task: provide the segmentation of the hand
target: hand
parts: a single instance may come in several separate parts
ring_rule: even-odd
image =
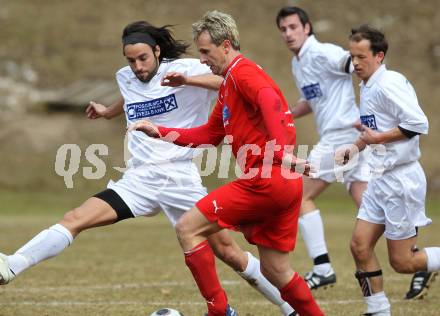
[[[143,132],[149,136],[152,137],[157,138],[161,137],[160,133],[156,125],[153,123],[147,120],[141,120],[129,125],[129,126],[127,130],[129,132],[135,131],[139,131]]]
[[[363,130],[363,126],[360,120],[357,120],[353,125],[353,127],[357,129],[358,131],[362,131]]]
[[[336,164],[341,165],[346,165],[353,156],[359,152],[359,150],[357,146],[353,144],[348,144],[350,145],[345,145],[338,148],[335,152],[334,157]]]
[[[363,126],[361,134],[359,138],[364,142],[369,145],[372,144],[378,144],[382,143],[381,134],[382,133],[377,132],[366,126]]]
[[[296,157],[292,155],[289,155],[287,159],[291,160],[290,161],[291,170],[298,173],[303,174],[306,176],[311,176],[311,174],[315,172],[315,170],[311,164],[306,160]],[[284,160],[285,158],[286,160],[286,155],[283,160],[283,164],[284,164]]]
[[[106,118],[107,111],[107,107],[101,104],[97,103],[93,101],[90,101],[89,104],[86,109],[86,114],[89,119],[95,119],[103,117]]]
[[[170,72],[166,74],[165,74],[163,78],[162,77],[161,85],[163,86],[167,86],[176,87],[184,85],[187,83],[187,78],[184,74],[177,72]]]

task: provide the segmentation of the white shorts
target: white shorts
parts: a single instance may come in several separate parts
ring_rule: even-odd
[[[336,163],[334,155],[336,150],[341,146],[354,143],[360,133],[354,128],[328,132],[313,148],[308,157],[308,160],[317,172],[313,174],[313,178],[317,178],[327,182],[332,183],[336,181],[345,183],[348,189],[351,183],[356,181],[367,182],[370,180],[370,168],[365,157],[367,157],[368,152],[362,152],[351,160],[347,165],[341,166]]]
[[[157,164],[140,168],[130,168],[124,173],[122,178],[116,182],[110,181],[107,188],[114,190],[125,202],[135,217],[142,216],[154,216],[162,210],[174,226],[183,213],[193,207],[197,201],[207,195],[207,191],[202,182],[196,166],[192,161],[175,161],[175,162],[163,164]]]
[[[383,173],[382,177],[371,180],[368,184],[367,190],[363,194],[362,201],[357,218],[372,223],[385,225],[385,230],[384,234],[387,239],[396,240],[401,240],[410,238],[416,236],[416,227],[420,227],[428,225],[432,222],[425,214],[426,179],[422,168],[417,161],[404,165],[398,166],[393,169]]]

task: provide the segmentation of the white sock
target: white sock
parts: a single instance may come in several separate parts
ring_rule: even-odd
[[[30,267],[44,260],[57,255],[61,252],[73,242],[73,237],[69,230],[60,224],[56,224],[38,234],[17,251],[14,255],[8,256],[8,261],[11,271],[16,275],[17,275]]]
[[[364,300],[367,305],[367,313],[371,313],[373,314],[377,313],[379,315],[391,315],[390,310],[390,304],[384,292],[383,291],[381,292],[375,293],[370,296],[364,297]]]
[[[334,272],[330,263],[324,263],[322,264],[314,265],[313,270],[316,274],[325,276],[329,274],[330,273],[334,273]]]
[[[260,261],[251,254],[252,253],[247,252],[248,258],[248,264],[245,271],[241,272],[237,271],[238,274],[272,303],[280,307],[281,310],[285,316],[290,315],[294,311],[292,307],[286,302],[282,299],[279,290],[268,281],[262,274],[260,268]]]
[[[299,227],[309,255],[313,259],[323,254],[327,254],[328,252],[326,245],[324,234],[324,229],[322,219],[320,215],[320,211],[318,209],[311,212],[307,213],[303,215],[299,218]],[[322,270],[320,274],[327,274],[331,266],[328,262],[328,266],[321,266],[324,268],[318,270]],[[327,269],[327,271],[323,270]]]
[[[428,248],[424,248],[424,250],[427,256],[427,270],[428,272],[432,272],[439,271],[440,269],[440,247],[426,247]]]

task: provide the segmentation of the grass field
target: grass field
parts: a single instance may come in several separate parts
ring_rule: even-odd
[[[203,315],[206,307],[185,265],[173,231],[163,215],[152,218],[142,218],[126,221],[113,226],[95,229],[82,233],[70,248],[61,255],[25,272],[8,286],[0,287],[0,316],[104,315],[108,316],[149,315],[152,311],[161,307],[171,307],[180,310],[187,316]],[[354,265],[347,247],[353,225],[355,210],[350,200],[328,194],[321,199],[320,205],[325,222],[326,233],[332,261],[338,277],[338,284],[331,289],[314,292],[315,296],[327,315],[359,315],[363,310],[363,304],[357,283],[353,276]],[[44,228],[55,223],[67,209],[77,204],[84,196],[39,194],[32,195],[7,192],[0,192],[0,251],[11,253]],[[378,254],[383,266],[387,293],[392,303],[394,315],[440,315],[440,282],[435,283],[426,299],[417,301],[406,301],[402,299],[409,285],[410,276],[397,274],[391,270],[387,262],[385,244],[382,240],[378,247]],[[218,271],[231,303],[241,316],[260,316],[279,315],[277,308],[266,301],[226,266],[218,262]],[[438,200],[428,202],[428,212],[434,221],[433,225],[421,231],[419,245],[439,245],[440,216]],[[311,264],[300,237],[295,252],[291,257],[292,264],[299,273],[306,273]],[[244,248],[254,252],[255,248],[248,245],[239,234],[233,234]]]

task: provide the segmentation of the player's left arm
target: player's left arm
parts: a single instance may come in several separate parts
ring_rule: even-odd
[[[283,106],[281,98],[268,80],[255,66],[246,65],[241,67],[237,75],[234,80],[236,86],[242,96],[256,111],[258,108],[261,114],[268,134],[269,140],[276,140],[277,145],[281,145],[281,149],[286,145],[285,120],[285,109],[283,112]],[[282,151],[277,151],[274,158],[281,162],[282,158]]]
[[[340,164],[346,164],[356,153],[361,151],[365,149],[367,145],[376,144],[383,144],[395,142],[401,140],[408,139],[420,134],[420,133],[405,129],[400,126],[387,131],[382,132],[378,132],[366,126],[361,126],[361,133],[359,137],[355,143],[345,148],[342,148],[336,151],[335,156],[335,160]]]
[[[218,90],[223,82],[223,78],[219,76],[212,74],[208,74],[188,76],[182,73],[178,72],[170,72],[165,74],[161,81],[161,85],[164,86],[178,87],[179,86],[186,85],[213,90]]]
[[[287,144],[285,128],[285,115],[282,106],[282,102],[280,97],[272,87],[263,87],[257,93],[257,105],[260,109],[270,140],[275,139],[277,144],[281,146],[283,150]],[[284,165],[290,166],[291,170],[301,172],[307,176],[313,171],[311,166],[308,161],[301,159],[290,153],[285,152],[282,150],[274,152],[274,158]]]
[[[359,137],[354,144],[346,146],[335,151],[335,160],[338,164],[342,165],[347,163],[354,155],[361,151],[365,149],[367,145],[376,144],[383,144],[395,142],[400,140],[409,139],[415,136],[420,134],[420,133],[408,130],[400,126],[384,132],[378,132],[366,126],[362,125],[361,129],[361,133]]]
[[[384,132],[378,132],[366,126],[363,126],[360,138],[364,143],[368,145],[373,144],[384,144],[393,142],[413,137],[419,134],[399,127],[397,127],[392,129]]]

